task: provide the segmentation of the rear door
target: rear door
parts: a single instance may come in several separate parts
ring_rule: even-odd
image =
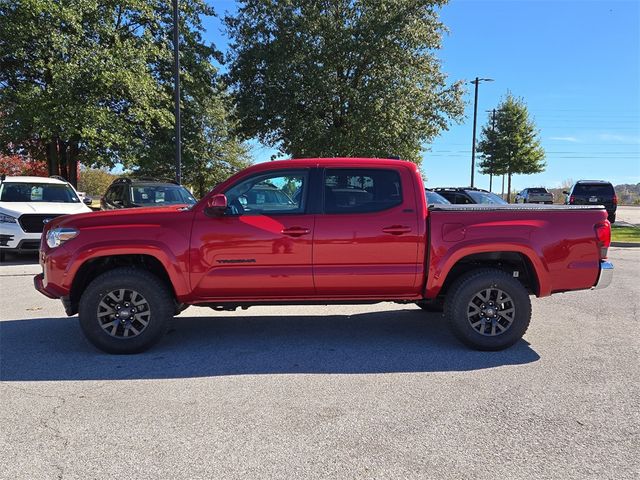
[[[334,297],[375,297],[413,294],[419,287],[418,274],[418,211],[412,178],[406,168],[346,168],[326,168],[323,172],[322,213],[316,217],[313,251],[314,266],[313,273],[317,295]]]

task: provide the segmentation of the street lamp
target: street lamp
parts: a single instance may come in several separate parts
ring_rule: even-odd
[[[180,69],[179,52],[179,22],[178,0],[173,0],[173,38],[174,60],[174,105],[175,127],[175,176],[177,184],[181,184],[181,129],[180,106],[180,82],[179,73]]]
[[[471,187],[474,187],[474,180],[475,160],[476,138],[477,111],[478,95],[478,86],[480,82],[489,82],[494,80],[490,78],[482,78],[476,77],[474,81],[468,82],[475,85],[474,115],[473,124],[472,156],[471,161]]]

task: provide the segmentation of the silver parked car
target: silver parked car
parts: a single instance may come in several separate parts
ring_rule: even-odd
[[[553,202],[553,195],[544,188],[539,186],[538,188],[528,188],[521,191],[515,198],[515,203],[529,203],[552,204]]]

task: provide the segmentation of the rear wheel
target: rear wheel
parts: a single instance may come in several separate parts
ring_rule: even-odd
[[[135,268],[125,267],[109,271],[95,278],[83,293],[79,305],[79,321],[83,332],[89,341],[98,348],[108,353],[123,354],[139,353],[149,348],[159,341],[166,331],[175,311],[175,304],[171,294],[163,282],[149,272]]]
[[[479,350],[501,350],[514,344],[524,335],[530,322],[531,312],[531,305],[528,293],[522,284],[507,273],[498,269],[475,270],[459,278],[450,288],[445,304],[445,316],[452,331],[466,345]]]

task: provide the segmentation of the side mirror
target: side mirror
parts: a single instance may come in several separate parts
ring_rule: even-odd
[[[566,195],[569,195],[569,193],[570,192],[566,191],[561,192]]]
[[[88,206],[91,206],[92,202],[93,202],[92,198],[88,197],[84,197],[83,199],[83,203]]]
[[[224,215],[225,212],[228,206],[227,199],[224,194],[215,194],[208,200],[206,210],[205,208],[205,213],[210,216],[216,216],[216,217]]]

